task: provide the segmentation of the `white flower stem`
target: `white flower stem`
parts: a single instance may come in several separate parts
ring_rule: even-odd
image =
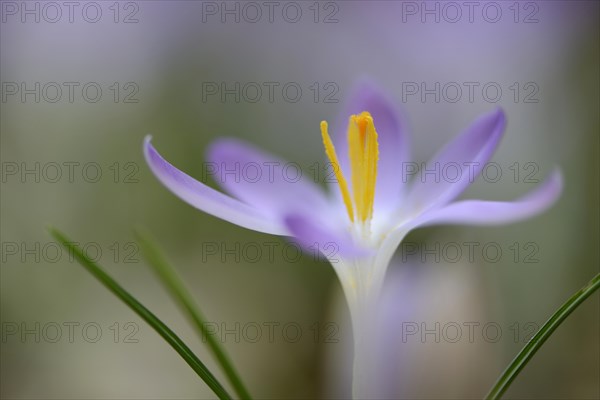
[[[353,374],[352,387],[353,399],[368,399],[370,391],[369,388],[370,374],[372,362],[370,351],[372,347],[369,343],[369,331],[373,308],[372,309],[373,301],[378,297],[379,291],[377,290],[379,283],[373,281],[373,259],[357,263],[353,263],[354,278],[355,286],[347,288],[347,298],[351,316],[354,340]]]
[[[353,377],[352,382],[352,395],[353,399],[369,399],[369,394],[372,390],[369,390],[369,374],[371,370],[371,356],[368,336],[368,324],[366,324],[366,315],[362,313],[354,319],[359,321],[353,323],[354,339]]]
[[[376,310],[375,306],[379,299],[387,266],[392,258],[394,248],[383,248],[376,257],[359,262],[345,263],[336,267],[349,306],[354,338],[353,378],[352,383],[352,395],[354,400],[370,399],[373,393],[370,382],[372,377],[373,366],[372,351],[373,347],[370,342],[371,331],[375,326],[371,324],[376,316]]]

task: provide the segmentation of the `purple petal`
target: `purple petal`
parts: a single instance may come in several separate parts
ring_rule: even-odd
[[[399,202],[403,186],[401,176],[402,166],[409,161],[410,153],[410,143],[404,122],[394,103],[382,90],[369,80],[363,80],[354,89],[350,95],[346,104],[332,131],[332,139],[334,143],[341,167],[350,184],[350,169],[348,152],[347,133],[348,122],[351,115],[367,111],[372,115],[379,141],[379,153],[378,172],[376,185],[375,212],[388,210]],[[337,187],[332,190],[339,191]]]
[[[215,172],[211,175],[223,189],[232,195],[268,215],[279,216],[286,212],[294,210],[304,210],[318,213],[327,211],[329,205],[325,193],[315,184],[306,178],[301,167],[297,164],[285,162],[265,153],[242,141],[231,139],[220,139],[213,143],[208,150],[207,158],[211,164],[210,166]]]
[[[222,219],[237,225],[253,230],[278,235],[283,235],[287,232],[279,223],[252,207],[219,192],[205,185],[179,170],[165,160],[155,149],[151,143],[151,136],[146,136],[144,143],[144,152],[145,158],[150,168],[159,181],[176,195],[194,207]]]
[[[346,259],[371,255],[371,251],[355,244],[353,239],[349,232],[343,229],[337,229],[330,226],[325,226],[322,221],[318,221],[314,218],[308,215],[296,214],[290,214],[284,217],[284,224],[290,233],[300,245],[307,249],[312,250],[319,249],[324,256],[328,258],[330,262],[334,263]]]
[[[505,202],[474,200],[468,200],[456,202],[424,214],[413,222],[413,227],[440,224],[451,224],[488,225],[507,224],[532,217],[548,209],[560,196],[563,185],[562,175],[559,170],[555,170],[547,180],[525,196],[518,200],[511,202]]]
[[[494,111],[480,117],[463,133],[451,142],[426,164],[427,171],[433,171],[428,174],[420,173],[413,183],[413,187],[407,199],[408,207],[414,210],[425,210],[431,207],[446,204],[461,194],[481,171],[492,156],[502,136],[506,123],[505,113],[499,108]]]

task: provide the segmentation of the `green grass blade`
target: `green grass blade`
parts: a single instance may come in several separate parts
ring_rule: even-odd
[[[491,400],[500,399],[516,377],[535,354],[558,327],[575,309],[593,293],[600,288],[600,274],[598,274],[584,287],[573,295],[569,300],[560,307],[532,338],[513,360],[497,381],[486,397],[486,399]]]
[[[125,303],[154,329],[179,354],[198,375],[213,391],[220,399],[231,399],[231,397],[217,380],[206,367],[180,338],[167,326],[150,311],[124,289],[113,279],[98,265],[89,259],[74,242],[70,241],[63,233],[53,228],[49,228],[50,234],[75,256],[78,262],[84,267],[108,289]]]
[[[136,229],[136,233],[142,254],[148,263],[153,269],[176,302],[183,310],[193,323],[197,331],[206,342],[210,349],[222,368],[238,396],[242,399],[251,399],[250,395],[233,365],[230,358],[211,332],[207,331],[205,323],[206,319],[197,304],[179,276],[176,271],[166,259],[149,233]]]

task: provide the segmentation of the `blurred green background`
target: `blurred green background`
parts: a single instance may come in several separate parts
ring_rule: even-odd
[[[155,145],[170,162],[201,180],[205,150],[212,140],[224,136],[240,137],[303,167],[325,160],[317,123],[334,120],[355,81],[367,75],[386,88],[406,117],[412,135],[414,161],[424,161],[479,114],[499,105],[506,109],[509,127],[494,160],[505,175],[497,184],[478,180],[464,197],[512,200],[536,186],[524,180],[526,162],[536,163],[535,178],[541,181],[557,164],[563,170],[566,188],[556,206],[537,218],[505,227],[436,227],[415,231],[405,240],[423,246],[459,242],[498,243],[504,255],[495,263],[477,253],[474,262],[463,257],[457,262],[413,259],[410,267],[400,249],[390,272],[402,275],[409,267],[421,272],[407,275],[398,306],[411,309],[414,321],[495,323],[503,329],[499,339],[432,343],[390,341],[390,353],[402,347],[401,374],[395,377],[397,396],[409,398],[481,398],[523,344],[531,326],[539,326],[565,300],[598,272],[599,48],[598,3],[585,1],[500,2],[498,15],[486,2],[477,2],[471,18],[459,1],[460,12],[443,2],[281,2],[272,12],[261,2],[152,1],[77,3],[71,16],[65,4],[3,2],[0,40],[2,189],[1,194],[1,393],[2,398],[211,398],[211,393],[182,360],[146,325],[56,246],[45,227],[56,226],[87,247],[119,282],[178,332],[213,370],[217,370],[205,347],[143,262],[134,242],[133,227],[144,226],[155,235],[215,326],[233,331],[224,335],[223,342],[256,398],[346,398],[349,394],[348,348],[351,337],[337,279],[330,265],[306,255],[298,260],[282,252],[286,240],[248,231],[193,209],[164,189],[148,170],[141,152],[143,137],[152,133]],[[513,385],[506,398],[600,398],[599,297],[596,293],[557,331]],[[207,96],[206,84],[277,83],[273,100],[248,101],[248,96]],[[434,96],[407,95],[407,82],[432,88],[437,84],[478,82],[472,102],[465,91],[455,103],[453,92]],[[252,244],[264,249],[277,245],[273,259],[220,255],[223,249]],[[490,82],[503,90],[498,102],[487,100],[479,88]],[[302,96],[294,103],[280,92],[287,82],[302,87]],[[218,255],[206,255],[208,243],[218,244]],[[262,327],[262,337],[254,342],[253,323]],[[524,262],[533,242],[536,262]],[[519,163],[519,180],[513,181],[513,163]],[[272,341],[266,323],[276,327]],[[93,103],[97,86],[103,93]],[[283,326],[293,326],[286,336]]]

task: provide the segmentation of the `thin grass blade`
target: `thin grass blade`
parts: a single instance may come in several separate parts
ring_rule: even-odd
[[[155,243],[150,234],[138,228],[135,233],[143,256],[147,262],[153,269],[167,289],[178,305],[192,322],[202,339],[208,344],[209,348],[219,363],[238,396],[242,399],[252,399],[235,368],[231,360],[223,348],[215,338],[213,334],[206,329],[206,318],[172,265],[166,259],[166,258]]]
[[[81,265],[85,268],[108,289],[125,303],[155,330],[188,364],[198,375],[213,391],[221,400],[228,400],[232,398],[213,375],[200,360],[182,340],[166,325],[157,317],[124,289],[98,265],[89,259],[75,243],[67,238],[63,233],[53,228],[49,228],[50,234],[68,250],[70,251]]]
[[[598,274],[584,287],[577,292],[562,305],[541,328],[518,354],[496,382],[486,397],[489,400],[496,400],[501,398],[514,380],[535,354],[558,327],[575,309],[593,293],[600,288],[600,274]]]

